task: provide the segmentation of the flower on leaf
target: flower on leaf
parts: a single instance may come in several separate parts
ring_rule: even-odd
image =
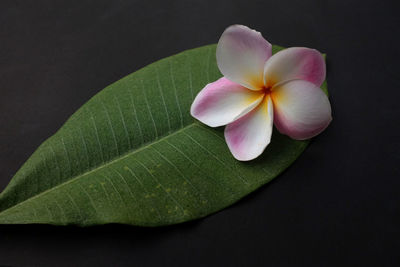
[[[226,125],[224,135],[229,148],[235,158],[242,161],[252,160],[260,155],[270,143],[273,123],[279,132],[297,140],[309,139],[319,134],[328,126],[332,119],[330,102],[320,87],[325,79],[326,71],[325,62],[320,52],[314,49],[299,47],[294,47],[282,50],[272,56],[272,46],[260,33],[245,26],[239,25],[234,25],[227,28],[222,35],[217,45],[216,56],[219,69],[224,76],[218,80],[207,85],[199,92],[191,106],[191,115],[208,126],[215,127]]]

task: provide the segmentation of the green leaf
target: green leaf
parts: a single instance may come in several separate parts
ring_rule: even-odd
[[[60,130],[41,145],[15,175],[7,187],[0,195],[0,224],[17,224],[40,223],[60,225],[73,224],[83,226],[111,223],[119,223],[144,226],[157,226],[178,223],[206,216],[227,207],[274,178],[285,169],[300,155],[309,141],[295,141],[274,131],[271,143],[261,157],[249,162],[239,162],[233,158],[224,140],[222,128],[210,128],[194,120],[189,113],[190,106],[197,93],[208,83],[221,77],[215,58],[215,44],[188,51],[163,59],[127,76],[106,88],[92,98],[70,117]],[[272,51],[277,52],[282,47],[274,46]],[[326,93],[326,82],[323,87]]]

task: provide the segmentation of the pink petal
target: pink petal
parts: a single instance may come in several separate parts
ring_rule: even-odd
[[[244,116],[225,127],[225,138],[231,152],[236,159],[243,161],[251,160],[259,156],[265,149],[270,142],[273,124],[273,105],[270,97],[267,95],[259,106]]]
[[[332,119],[330,102],[324,92],[314,84],[303,80],[294,80],[275,87],[271,94],[272,99],[274,106],[274,124],[280,132],[289,136],[294,139],[301,140],[307,139],[319,134],[328,126]]]
[[[321,53],[314,49],[299,47],[293,47],[281,51],[273,55],[265,64],[264,73],[265,84],[272,87],[275,84],[295,79],[302,79],[313,83],[319,87],[325,79],[326,71],[325,66],[325,62]]]
[[[263,77],[263,72],[265,63],[272,54],[272,47],[270,43],[264,39],[260,33],[245,26],[239,25],[234,25],[227,28],[222,35],[218,43],[216,54],[218,67],[223,75],[230,80],[251,89],[256,90],[262,89],[264,84]]]
[[[250,90],[223,77],[216,81],[207,85],[206,87],[199,92],[191,106],[191,115],[205,124],[209,126],[214,127],[225,125],[231,122],[247,113],[257,106],[263,98],[263,94],[260,92]]]

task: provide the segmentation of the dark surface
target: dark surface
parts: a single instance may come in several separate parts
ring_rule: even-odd
[[[328,54],[328,80],[334,119],[329,128],[314,140],[301,157],[278,178],[233,206],[202,220],[164,228],[142,228],[114,225],[87,228],[40,226],[0,226],[0,265],[25,266],[326,266],[399,266],[400,214],[400,142],[399,138],[400,92],[399,59],[399,9],[395,1],[285,1],[281,0],[245,1],[115,1],[30,1],[2,0],[0,7],[0,190],[4,188],[16,171],[40,144],[57,130],[70,115],[99,90],[128,74],[156,60],[187,49],[216,42],[225,28],[234,23],[245,24],[260,31],[272,43],[288,46],[304,46],[316,48]]]

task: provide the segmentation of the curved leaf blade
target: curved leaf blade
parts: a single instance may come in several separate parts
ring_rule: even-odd
[[[271,144],[262,156],[252,162],[239,162],[232,157],[224,141],[222,128],[213,129],[196,122],[189,114],[190,106],[196,94],[208,83],[221,77],[215,62],[215,44],[186,51],[151,64],[129,75],[104,89],[75,112],[59,131],[41,145],[15,175],[8,186],[0,195],[0,224],[43,223],[61,225],[73,224],[83,226],[111,223],[120,223],[144,226],[156,226],[178,223],[206,216],[230,205],[274,178],[285,169],[300,155],[309,141],[295,141],[274,131]],[[273,46],[274,53],[282,48]],[[325,83],[322,88],[327,92]]]

